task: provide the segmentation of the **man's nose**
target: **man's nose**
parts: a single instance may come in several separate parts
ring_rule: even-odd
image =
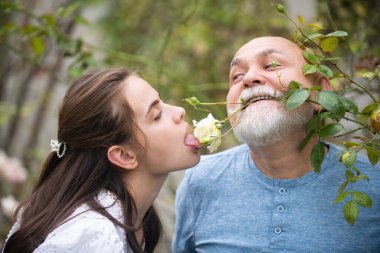
[[[253,70],[249,70],[245,75],[243,79],[243,83],[245,89],[246,88],[252,87],[256,85],[261,85],[265,84],[265,79],[263,75],[259,71],[252,69]]]

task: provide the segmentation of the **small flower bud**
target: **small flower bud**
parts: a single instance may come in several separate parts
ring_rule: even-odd
[[[191,98],[182,99],[184,100],[188,103],[193,106],[199,105],[203,104],[195,97],[191,97]]]
[[[275,6],[278,12],[281,13],[285,13],[285,7],[284,6],[280,4],[276,4]]]

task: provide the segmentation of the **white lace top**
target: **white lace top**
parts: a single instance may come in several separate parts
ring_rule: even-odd
[[[114,224],[107,218],[96,212],[91,210],[87,204],[85,204],[76,209],[76,211],[69,217],[77,216],[69,220],[58,227],[49,234],[45,240],[39,247],[35,249],[34,253],[59,253],[80,252],[103,253],[109,252],[116,253],[133,253],[126,240],[125,234],[121,228]],[[115,196],[108,191],[104,190],[98,194],[97,198],[100,204],[109,208],[105,209],[115,218],[122,223],[124,222],[120,202],[117,201],[114,205],[112,205],[115,201]],[[7,239],[19,228],[19,223],[16,221],[10,232]]]

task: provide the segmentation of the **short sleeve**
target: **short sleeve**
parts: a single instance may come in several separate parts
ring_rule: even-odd
[[[172,253],[182,253],[193,252],[196,250],[194,249],[193,234],[194,210],[192,202],[192,195],[190,191],[189,182],[190,175],[187,173],[177,190],[176,197],[176,213],[175,232],[172,244]]]
[[[127,247],[124,242],[124,238],[121,238],[117,228],[112,222],[104,219],[89,219],[75,221],[75,219],[69,222],[71,223],[62,225],[52,232],[46,239],[34,252],[37,253],[59,253],[82,252],[100,253],[109,252],[121,253],[128,252]]]

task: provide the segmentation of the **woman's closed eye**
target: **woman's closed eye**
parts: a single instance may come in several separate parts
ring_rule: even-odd
[[[155,121],[156,121],[160,120],[162,115],[162,111],[159,111],[157,115],[152,119]]]

